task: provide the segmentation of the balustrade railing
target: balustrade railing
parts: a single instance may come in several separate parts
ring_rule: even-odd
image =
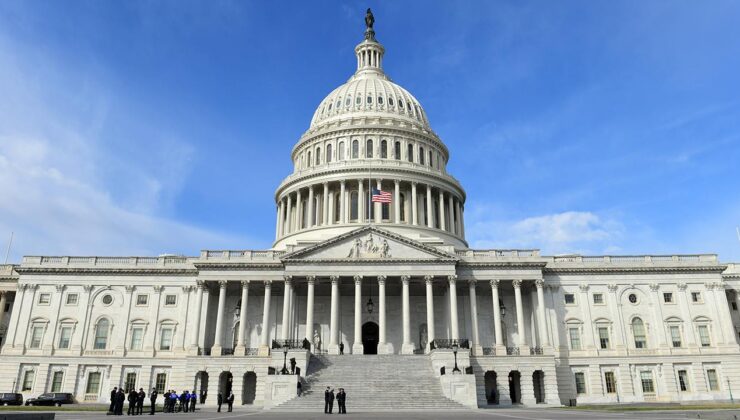
[[[222,348],[221,354],[225,356],[232,355],[234,355],[234,348]]]
[[[483,356],[495,356],[496,354],[496,349],[493,347],[484,347],[483,346],[482,351]]]
[[[543,348],[538,346],[536,347],[534,347],[530,348],[530,355],[544,355]]]
[[[258,356],[259,354],[259,348],[246,348],[245,353],[246,356]]]
[[[211,354],[211,348],[199,348],[198,351],[198,355],[201,356],[210,356]]]
[[[465,349],[470,349],[469,339],[435,339],[430,342],[430,350],[439,349],[452,349],[456,344],[458,348]]]
[[[310,342],[305,338],[302,340],[283,340],[279,339],[274,341],[273,339],[271,349],[281,349],[286,347],[289,349],[301,349],[310,350]]]
[[[506,354],[509,355],[516,355],[516,356],[520,355],[520,348],[518,347],[507,347],[506,350]]]

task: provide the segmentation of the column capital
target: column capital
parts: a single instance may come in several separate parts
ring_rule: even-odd
[[[468,278],[468,283],[470,287],[476,287],[477,281],[478,280],[474,278],[470,278],[469,280]]]
[[[248,288],[248,287],[250,283],[250,281],[248,280],[243,280],[240,282],[242,286],[242,288]]]
[[[434,276],[432,275],[425,275],[424,277],[425,283],[430,284],[432,284],[434,279]]]
[[[196,280],[196,288],[203,290],[206,289],[206,285],[204,281],[202,280]]]
[[[411,184],[414,188],[415,187],[418,185],[418,182],[416,181],[412,181]]]
[[[195,288],[194,286],[190,285],[184,285],[186,286],[182,286],[182,290],[184,293],[188,293]]]
[[[309,192],[312,193],[313,191],[313,187],[314,187],[313,185],[309,185],[308,188]],[[344,182],[343,180],[342,182]]]
[[[344,186],[346,184],[346,180],[345,179],[341,179],[343,180],[340,180],[340,185]]]
[[[657,292],[659,290],[660,286],[658,283],[653,283],[649,284],[650,291]]]
[[[353,277],[355,284],[355,285],[360,286],[362,281],[363,277],[362,275],[356,275]]]
[[[609,283],[607,286],[609,291],[614,292],[616,292],[618,289],[618,285],[615,283]]]
[[[458,277],[457,275],[448,275],[448,280],[451,284],[455,283]]]
[[[400,183],[400,180],[396,180],[398,179],[394,180],[394,184],[397,185],[401,184]]]
[[[266,289],[270,289],[272,284],[272,281],[270,280],[265,280],[264,282],[264,286]]]
[[[292,282],[292,275],[285,275],[284,278],[284,283],[289,284]]]
[[[134,285],[126,285],[125,287],[125,291],[130,294],[134,291],[136,286]]]
[[[687,288],[687,283],[683,282],[681,282],[677,284],[677,289],[685,291]]]
[[[521,288],[522,280],[520,279],[514,279],[512,282],[514,289],[519,289]]]
[[[322,182],[323,187],[326,188],[327,188],[329,183],[328,181],[323,181],[325,182]]]
[[[340,277],[336,275],[333,275],[329,277],[332,284],[332,285],[337,284],[338,284],[339,280]]]
[[[160,294],[164,288],[164,286],[158,285],[157,285],[153,287],[155,293]],[[225,287],[225,286],[226,285],[222,286]]]
[[[90,292],[93,290],[94,286],[92,285],[83,285],[83,287],[84,291],[89,293]],[[24,287],[20,290],[26,289],[25,288],[26,285],[22,285]],[[19,284],[19,288],[21,287]]]
[[[579,289],[584,293],[588,291],[590,286],[586,283],[582,283],[579,285]]]
[[[58,284],[54,286],[58,293],[59,292],[62,293],[66,286],[63,284]]]
[[[316,276],[310,275],[311,276],[306,276],[306,277],[308,284],[315,284]]]
[[[499,279],[491,279],[489,282],[492,289],[497,289],[499,285],[500,281]]]
[[[410,278],[410,276],[406,275],[402,275],[401,278],[401,280],[404,285],[408,285]]]
[[[380,285],[384,285],[386,281],[387,277],[386,275],[378,275],[377,278],[378,282]]]
[[[227,281],[223,280],[219,281],[218,282],[219,288],[221,289],[225,289],[227,287],[228,283]]]
[[[536,281],[535,279],[535,284],[538,290],[543,288],[545,283],[544,279],[537,279]]]

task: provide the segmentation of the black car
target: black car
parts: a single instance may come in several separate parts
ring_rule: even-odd
[[[68,393],[45,393],[35,398],[28,399],[25,403],[26,406],[51,406],[53,405],[60,406],[63,404],[73,404],[74,400],[72,394]]]
[[[0,405],[6,406],[13,405],[23,405],[23,398],[22,394],[18,393],[0,393]]]

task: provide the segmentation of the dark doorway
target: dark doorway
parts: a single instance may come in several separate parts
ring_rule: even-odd
[[[497,375],[495,371],[487,371],[484,376],[485,386],[485,391],[488,405],[490,405],[499,403],[497,387]]]
[[[364,354],[377,354],[377,349],[379,337],[379,328],[377,323],[371,322],[366,322],[362,327],[362,339],[364,351]]]
[[[520,381],[521,377],[520,372],[516,371],[510,371],[508,379],[509,383],[509,387],[510,397],[512,404],[521,404],[521,388]]]
[[[199,397],[199,403],[202,404],[205,402],[208,386],[209,374],[205,371],[199,371],[195,377],[195,381],[194,392],[196,392]]]
[[[541,370],[535,370],[533,373],[533,387],[535,399],[536,403],[539,404],[544,403],[545,396],[544,385],[544,372]]]
[[[228,397],[232,390],[233,379],[233,375],[229,371],[225,371],[220,374],[219,379],[219,391],[222,395],[224,400]]]
[[[253,404],[255,399],[256,393],[256,382],[257,380],[255,372],[247,372],[244,376],[243,381],[242,404]]]

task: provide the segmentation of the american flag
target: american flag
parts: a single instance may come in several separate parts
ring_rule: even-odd
[[[383,203],[391,203],[392,199],[392,195],[390,192],[384,191],[374,188],[372,190],[372,202]]]

